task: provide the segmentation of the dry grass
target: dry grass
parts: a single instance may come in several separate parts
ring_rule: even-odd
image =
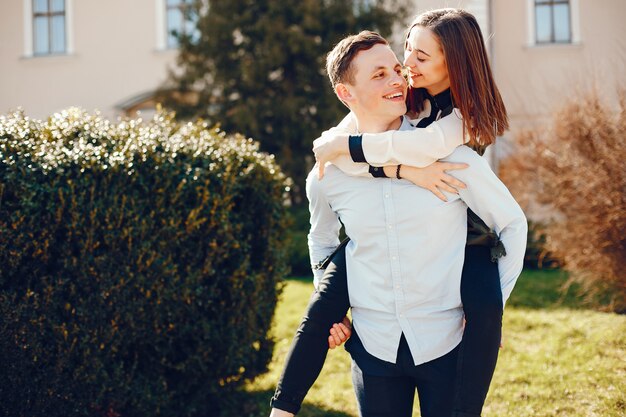
[[[601,293],[610,298],[610,309],[626,313],[626,210],[626,94],[622,93],[620,103],[617,109],[594,92],[579,99],[571,101],[555,112],[549,126],[522,132],[518,135],[516,153],[502,163],[500,174],[503,180],[531,217],[544,217],[547,248],[562,259],[574,282],[579,283],[587,293],[594,295]]]

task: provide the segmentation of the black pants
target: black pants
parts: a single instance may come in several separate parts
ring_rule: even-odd
[[[466,326],[458,354],[457,385],[453,417],[479,417],[481,412],[495,368],[501,336],[502,310],[502,297],[497,263],[490,262],[490,248],[482,246],[467,246],[461,282],[461,296],[466,318]],[[272,407],[297,414],[306,394],[320,373],[328,350],[329,331],[333,324],[341,321],[348,311],[349,303],[345,262],[345,250],[336,254],[311,298],[306,312],[293,340],[274,396],[271,401]]]
[[[372,356],[364,348],[355,331],[350,341],[350,352],[353,358],[352,365],[352,378],[361,417],[411,417],[416,389],[419,397],[421,417],[439,417],[452,415],[456,373],[458,360],[458,347],[443,356],[417,366],[415,365],[406,340],[403,334],[398,349],[396,363],[388,363]]]

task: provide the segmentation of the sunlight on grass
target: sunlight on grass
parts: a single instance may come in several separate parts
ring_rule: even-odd
[[[573,291],[563,296],[557,290],[566,278],[558,272],[529,271],[524,273],[505,311],[504,324],[504,344],[484,412],[483,417],[541,417],[546,416],[583,417],[618,417],[626,415],[626,317],[614,314],[585,310]],[[268,403],[276,383],[293,334],[298,325],[312,290],[310,281],[288,280],[276,311],[273,332],[277,344],[269,372],[245,387],[256,405],[247,416],[269,416]],[[310,392],[299,417],[345,417],[358,415],[350,377],[350,357],[342,348],[330,352],[322,374]],[[415,416],[420,416],[416,405]]]

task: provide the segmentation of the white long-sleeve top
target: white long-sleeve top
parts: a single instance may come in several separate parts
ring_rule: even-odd
[[[467,142],[468,138],[464,136],[463,121],[459,111],[455,110],[449,115],[431,123],[428,127],[404,131],[400,130],[394,130],[375,134],[363,133],[362,138],[363,153],[366,157],[368,164],[358,163],[353,162],[350,155],[342,155],[331,162],[344,172],[354,176],[370,176],[369,165],[376,167],[401,164],[417,167],[425,167],[440,159],[449,155],[459,146]],[[349,113],[336,128],[329,129],[328,133],[356,133],[356,121],[353,114]],[[430,103],[426,102],[422,115],[430,114]],[[318,141],[328,140],[324,133]],[[419,118],[410,123],[415,124],[421,119]]]
[[[330,253],[338,244],[339,218],[343,222],[351,239],[346,248],[348,285],[354,325],[367,351],[379,359],[395,363],[400,336],[404,333],[416,365],[438,358],[453,349],[461,340],[463,314],[460,296],[460,282],[464,258],[465,238],[467,231],[466,211],[468,206],[501,236],[507,250],[499,265],[504,299],[508,298],[522,267],[526,241],[526,220],[522,211],[508,191],[482,158],[466,146],[459,146],[445,161],[467,163],[470,167],[454,174],[468,186],[458,194],[446,194],[447,202],[442,201],[428,191],[415,186],[406,180],[349,176],[333,165],[329,166],[323,180],[318,180],[316,167],[307,177],[307,194],[310,202],[311,226],[308,241],[312,264],[316,264]],[[406,117],[400,130],[414,130]]]

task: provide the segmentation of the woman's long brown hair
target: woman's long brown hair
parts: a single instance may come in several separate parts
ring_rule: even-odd
[[[495,142],[496,136],[502,135],[509,127],[507,112],[498,89],[493,78],[481,30],[474,16],[466,11],[458,9],[447,8],[430,11],[419,15],[412,23],[407,34],[406,46],[410,32],[416,25],[431,30],[438,40],[445,58],[450,81],[451,96],[455,107],[459,109],[464,121],[464,130],[469,137],[469,146],[483,148]],[[410,89],[407,101],[409,111],[420,112],[427,94],[425,88]]]

